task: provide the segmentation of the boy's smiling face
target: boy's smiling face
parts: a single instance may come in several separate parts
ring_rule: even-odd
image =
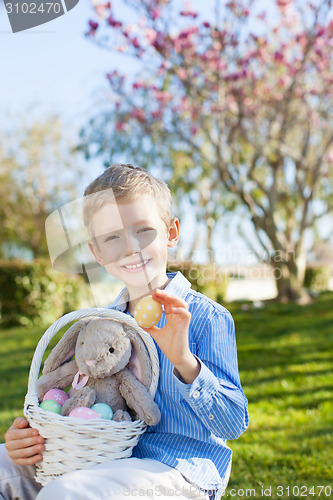
[[[99,264],[105,267],[108,273],[124,282],[129,290],[130,297],[134,299],[149,292],[148,282],[152,289],[165,285],[167,278],[166,273],[167,249],[176,245],[179,235],[179,223],[176,218],[172,220],[168,230],[159,212],[155,199],[151,196],[145,196],[137,199],[121,202],[114,202],[106,204],[92,216],[92,228],[94,235],[94,241],[89,242],[89,247]]]

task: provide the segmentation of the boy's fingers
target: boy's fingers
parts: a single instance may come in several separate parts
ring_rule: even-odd
[[[10,430],[13,430],[18,429],[20,433],[20,436],[22,436],[23,429],[26,429],[27,433],[28,434],[24,434],[24,438],[26,436],[38,436],[39,434],[38,430],[36,429],[31,428],[29,423],[27,419],[23,417],[17,417],[10,428]]]
[[[23,417],[18,417],[14,420],[13,425],[15,427],[21,428],[21,429],[29,426],[29,422]]]
[[[43,460],[43,456],[40,454],[38,454],[28,458],[15,459],[14,462],[18,465],[26,466],[30,465],[34,465],[39,462]]]
[[[187,310],[182,307],[172,307],[170,311],[171,313],[178,314],[185,317],[191,317],[191,313]]]
[[[161,329],[155,326],[148,328],[144,328],[144,330],[148,332],[154,339],[154,334],[158,334],[161,330]]]
[[[190,308],[189,307],[188,305],[184,300],[177,296],[170,294],[164,290],[156,289],[153,294],[153,298],[164,305],[169,304],[178,307],[182,307],[186,309]]]
[[[31,437],[34,438],[38,437],[39,435],[38,431],[34,429],[28,428],[18,428],[14,426],[12,426],[7,432],[5,435],[6,441],[8,440],[9,441],[20,440]]]
[[[43,446],[44,440],[41,436],[37,437],[29,437],[27,438],[14,440],[9,443],[8,444],[8,448],[14,452],[16,451],[14,450],[19,450],[28,449],[33,446]]]
[[[20,448],[15,450],[11,450],[10,454],[11,458],[15,461],[16,460],[30,458],[36,455],[36,454],[40,454],[44,449],[44,445],[40,444],[39,444],[25,448]]]

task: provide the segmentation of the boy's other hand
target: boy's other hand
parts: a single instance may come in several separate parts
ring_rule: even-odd
[[[200,364],[190,351],[188,337],[188,333],[191,316],[188,305],[183,299],[171,294],[164,290],[156,289],[153,294],[153,298],[164,306],[167,322],[163,328],[159,328],[155,326],[146,330],[154,339],[162,351],[178,371],[186,383],[192,383],[200,371]]]
[[[33,465],[41,461],[43,457],[41,453],[44,449],[44,439],[37,430],[30,427],[28,422],[24,417],[19,417],[14,420],[12,425],[5,434],[5,446],[11,459],[18,465]]]

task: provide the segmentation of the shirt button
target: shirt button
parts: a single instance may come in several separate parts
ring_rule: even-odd
[[[210,413],[208,416],[209,420],[213,420],[214,419],[214,415]]]
[[[197,390],[196,389],[193,393],[193,398],[196,399],[200,396],[200,392]]]

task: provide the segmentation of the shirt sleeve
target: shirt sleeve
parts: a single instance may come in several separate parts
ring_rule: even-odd
[[[212,433],[218,437],[229,440],[238,438],[248,427],[248,403],[241,386],[238,369],[237,353],[234,324],[231,314],[217,311],[205,321],[201,333],[196,356],[201,366],[200,372],[192,384],[185,384],[176,369],[172,370],[176,385],[182,396],[203,423]]]

